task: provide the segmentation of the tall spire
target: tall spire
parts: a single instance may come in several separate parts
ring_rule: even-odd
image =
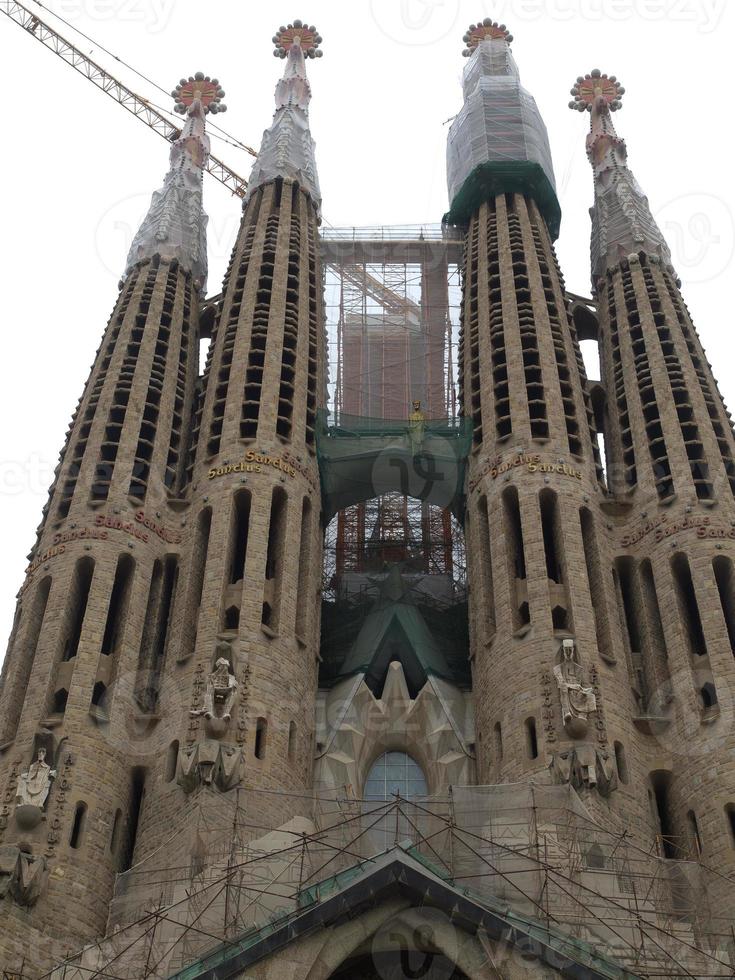
[[[615,76],[608,76],[596,69],[584,77],[580,76],[571,91],[573,98],[569,105],[574,110],[591,113],[591,129],[586,142],[587,154],[593,169],[595,189],[595,203],[592,209],[592,273],[594,286],[611,269],[630,254],[642,252],[657,257],[673,272],[672,259],[667,243],[651,212],[648,200],[628,166],[628,155],[625,141],[617,135],[611,113],[621,108],[624,90]]]
[[[311,99],[311,88],[306,72],[305,58],[322,58],[323,52],[319,49],[322,39],[314,26],[307,26],[298,19],[287,26],[282,26],[273,38],[275,56],[287,60],[283,77],[277,85],[275,94],[276,110],[271,127],[264,132],[260,152],[252,171],[249,183],[248,197],[259,187],[277,178],[286,178],[298,182],[303,189],[309,193],[318,209],[321,203],[321,195],[315,159],[315,145],[310,133],[308,118],[308,110]]]
[[[157,254],[166,259],[177,259],[184,269],[192,273],[195,281],[203,291],[206,285],[207,269],[206,231],[208,220],[202,206],[202,189],[203,173],[210,151],[210,143],[205,130],[205,114],[226,111],[226,106],[221,101],[225,94],[218,81],[200,73],[182,80],[172,94],[176,104],[175,111],[187,117],[183,130],[170,150],[170,167],[162,188],[154,193],[150,208],[132,244],[127,260],[126,275],[142,260]]]
[[[513,38],[505,26],[488,18],[477,24],[472,24],[465,34],[463,55],[469,59],[463,75],[464,104],[451,126],[447,148],[447,167],[450,210],[446,220],[463,226],[482,202],[503,193],[519,193],[535,199],[554,238],[558,235],[561,214],[556,194],[553,167],[546,127],[534,99],[521,85],[518,67],[509,48]]]

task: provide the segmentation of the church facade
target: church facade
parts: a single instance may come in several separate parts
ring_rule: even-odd
[[[307,61],[321,56],[319,32],[298,20],[279,30],[273,42],[286,67],[245,198],[241,224],[219,297],[206,302],[207,250],[201,183],[209,149],[205,118],[223,109],[220,82],[201,74],[182,80],[174,95],[186,124],[171,150],[170,169],[131,247],[119,295],[70,427],[21,590],[0,689],[0,966],[8,978],[78,980],[93,977],[483,978],[732,976],[735,969],[735,441],[731,421],[680,291],[670,253],[612,121],[625,92],[616,78],[595,70],[575,81],[570,108],[590,116],[587,154],[593,169],[592,303],[568,296],[553,247],[561,218],[546,128],[533,97],[523,88],[506,27],[485,19],[465,33],[464,103],[449,132],[447,233],[463,237],[458,418],[437,418],[409,393],[401,418],[330,417],[320,226],[321,195],[310,128]],[[419,501],[459,529],[467,554],[467,594],[447,602],[449,555],[440,575],[382,541],[363,541],[366,558],[332,605],[324,600],[324,531],[341,513],[391,495]],[[588,380],[579,342],[599,342],[602,380]],[[212,336],[202,377],[197,360],[204,323]]]

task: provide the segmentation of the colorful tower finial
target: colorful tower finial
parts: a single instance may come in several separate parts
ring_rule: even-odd
[[[625,141],[617,135],[610,113],[621,109],[625,89],[614,75],[609,76],[597,69],[584,76],[579,76],[571,90],[572,98],[568,106],[573,110],[591,113],[591,129],[586,142],[587,154],[593,169],[595,186],[595,204],[592,210],[592,279],[595,287],[608,270],[614,268],[630,254],[644,252],[659,258],[668,268],[672,269],[672,258],[667,244],[651,212],[648,200],[628,166],[628,155]]]
[[[625,90],[620,84],[615,76],[609,76],[596,69],[586,76],[579,76],[571,91],[573,99],[569,104],[570,109],[592,112],[593,106],[598,99],[602,99],[607,105],[611,111],[616,111],[622,107],[622,100]]]
[[[175,111],[183,115],[192,107],[195,101],[200,100],[205,113],[227,112],[227,106],[221,101],[225,94],[217,79],[198,72],[195,76],[191,76],[187,79],[182,78],[179,84],[171,93],[175,101]]]
[[[306,72],[305,58],[321,58],[323,54],[319,47],[323,40],[313,25],[307,25],[300,20],[294,22],[280,28],[273,38],[274,56],[287,60],[283,76],[277,85],[275,93],[276,109],[272,125],[264,134],[259,155],[251,173],[246,203],[258,187],[278,178],[293,180],[311,195],[317,207],[322,203],[314,152],[314,144],[309,130],[308,111],[311,98],[311,88]]]
[[[137,263],[157,255],[167,260],[177,259],[182,267],[191,273],[202,290],[206,287],[207,265],[206,231],[208,220],[202,205],[202,185],[203,173],[210,151],[210,142],[205,131],[205,115],[227,111],[222,99],[225,94],[218,81],[200,72],[187,79],[183,77],[172,93],[176,112],[188,116],[179,138],[172,145],[170,153],[170,167],[162,189],[154,193],[150,208],[131,246],[126,267],[127,275]]]
[[[468,30],[463,37],[466,46],[463,52],[463,57],[471,57],[478,46],[485,40],[503,39],[509,44],[513,42],[513,37],[504,24],[499,24],[489,18],[485,18],[481,23],[475,24],[471,24]]]
[[[315,27],[303,24],[301,20],[297,19],[292,23],[285,26],[281,26],[277,34],[273,36],[274,50],[274,57],[286,58],[291,47],[295,44],[299,44],[306,57],[315,58],[323,57],[323,53],[319,48],[323,39],[317,32]]]

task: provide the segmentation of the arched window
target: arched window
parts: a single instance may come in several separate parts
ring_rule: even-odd
[[[390,800],[397,794],[406,799],[428,796],[427,783],[422,769],[408,754],[401,752],[386,752],[378,758],[372,767],[365,783],[364,798],[373,801]]]

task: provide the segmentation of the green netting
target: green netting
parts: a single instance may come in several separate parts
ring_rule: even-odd
[[[466,466],[472,440],[472,423],[468,418],[423,420],[420,433],[408,420],[390,420],[342,414],[336,417],[322,410],[319,414],[317,429],[317,454],[320,471],[325,522],[348,506],[394,492],[452,510],[459,517],[463,507]]]
[[[454,602],[432,602],[429,596],[416,595],[411,603],[401,602],[380,609],[368,596],[359,601],[348,599],[322,603],[322,633],[319,680],[321,687],[330,688],[342,678],[351,674],[364,672],[377,687],[385,671],[385,661],[398,653],[411,687],[420,688],[429,674],[442,677],[463,688],[470,686],[468,651],[469,642],[466,597],[459,598]]]
[[[542,167],[537,163],[529,161],[510,162],[506,161],[492,161],[479,164],[466,180],[452,202],[450,210],[444,219],[444,224],[466,226],[472,216],[483,203],[505,193],[518,193],[531,198],[535,201],[548,227],[552,240],[556,240],[560,232],[561,210],[555,191]]]

